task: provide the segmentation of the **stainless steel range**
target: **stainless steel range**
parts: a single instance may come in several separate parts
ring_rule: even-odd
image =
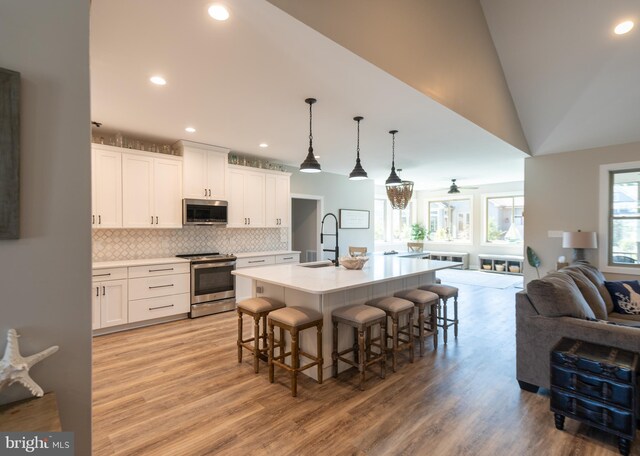
[[[177,255],[177,257],[191,260],[191,306],[190,317],[194,318],[235,309],[235,277],[230,273],[235,269],[236,257],[228,254],[212,253],[205,254],[191,254]]]

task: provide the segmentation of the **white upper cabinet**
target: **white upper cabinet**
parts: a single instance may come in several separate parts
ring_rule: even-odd
[[[289,227],[290,201],[290,175],[285,175],[267,174],[265,182],[266,227]]]
[[[182,228],[182,200],[181,196],[182,182],[182,162],[175,160],[157,159],[154,159],[154,208],[156,228]]]
[[[193,199],[216,199],[227,200],[227,163],[229,150],[223,148],[185,141],[179,141],[176,146],[183,152],[183,197]]]
[[[92,228],[122,228],[122,154],[119,152],[102,148],[98,145],[93,145],[92,150]]]
[[[228,195],[229,206],[228,211],[228,227],[265,227],[265,174],[262,172],[239,168],[230,168],[228,174],[229,178]]]
[[[285,227],[289,225],[289,212],[290,202],[289,183],[290,175],[232,165],[227,168],[229,181],[227,192],[229,204],[228,215],[228,227]]]
[[[124,228],[182,228],[182,160],[176,157],[157,158],[151,154],[141,153],[123,153],[122,164],[123,224]]]

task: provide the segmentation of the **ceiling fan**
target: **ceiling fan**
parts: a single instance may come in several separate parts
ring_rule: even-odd
[[[451,185],[448,189],[448,194],[455,194],[460,193],[460,189],[478,189],[478,187],[470,186],[458,186],[456,183],[456,179],[451,179]]]

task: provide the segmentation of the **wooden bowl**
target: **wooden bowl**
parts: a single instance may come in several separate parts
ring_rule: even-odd
[[[339,257],[339,264],[343,266],[347,269],[359,270],[363,268],[365,263],[367,262],[369,258],[365,256],[359,256],[355,257],[349,256]]]

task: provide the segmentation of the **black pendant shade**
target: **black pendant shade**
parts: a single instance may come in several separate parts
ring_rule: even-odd
[[[312,143],[313,138],[312,131],[312,106],[317,100],[313,98],[308,98],[304,100],[309,106],[309,144],[308,153],[304,161],[300,166],[300,171],[307,173],[316,173],[321,172],[321,167],[319,163],[316,159],[314,153]]]
[[[392,136],[392,163],[391,172],[389,176],[385,182],[385,185],[390,186],[398,185],[402,184],[402,180],[400,178],[397,174],[395,168],[395,134],[399,131],[395,130],[392,130],[389,132]]]
[[[369,178],[366,172],[362,167],[359,154],[360,150],[359,143],[359,130],[360,122],[364,117],[358,116],[353,118],[357,123],[357,154],[356,163],[354,168],[350,174],[349,177],[350,180],[363,180]]]

